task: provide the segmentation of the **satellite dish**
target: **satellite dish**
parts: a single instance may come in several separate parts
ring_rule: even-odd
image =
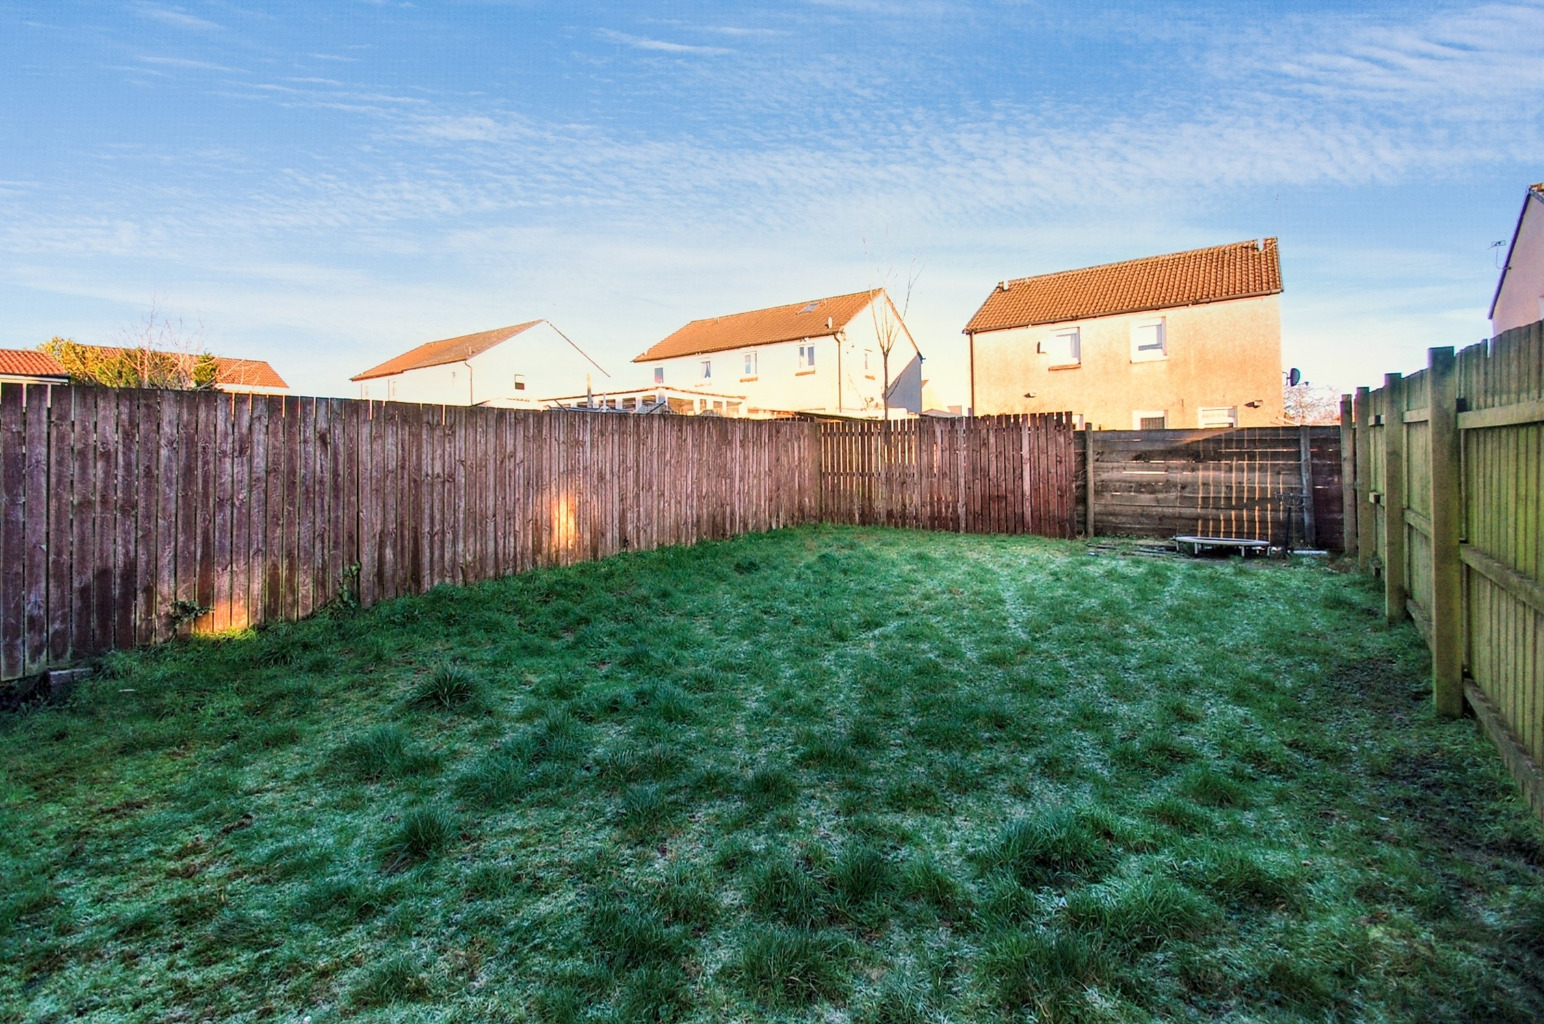
[[[1288,385],[1295,387],[1301,382],[1302,378],[1300,370],[1296,367],[1289,369],[1288,378]]]

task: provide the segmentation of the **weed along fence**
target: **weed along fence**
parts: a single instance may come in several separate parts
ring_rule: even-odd
[[[1289,540],[1297,546],[1340,548],[1342,529],[1341,441],[1339,428],[1305,426],[1207,430],[1086,431],[1079,438],[1084,464],[1083,533],[1146,536],[1191,535],[1253,539],[1284,546]]]
[[[823,519],[833,522],[888,525],[960,532],[1028,533],[1067,538],[1076,533],[1076,446],[1071,418],[1063,413],[952,419],[923,419],[895,422],[827,422],[820,424],[820,482]]]
[[[1431,349],[1428,367],[1406,378],[1391,373],[1380,390],[1361,389],[1343,404],[1343,430],[1354,437],[1353,501],[1346,544],[1361,566],[1382,572],[1388,619],[1414,618],[1432,650],[1434,699],[1440,714],[1458,716],[1466,698],[1540,815],[1544,811],[1544,597],[1544,326],[1537,322],[1460,351]]]
[[[305,616],[344,592],[366,605],[447,583],[463,583],[635,549],[693,542],[815,520],[818,515],[817,436],[812,423],[546,413],[303,398],[7,385],[0,387],[0,676],[12,680],[113,649],[160,642],[181,629],[216,630]]]

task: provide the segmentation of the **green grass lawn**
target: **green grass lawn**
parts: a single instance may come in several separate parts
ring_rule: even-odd
[[[1424,650],[1411,626],[1386,627],[1374,583],[1319,566],[1176,561],[1090,553],[1079,543],[815,527],[547,571],[262,631],[113,657],[67,706],[0,716],[0,1020],[338,1020],[1300,1021],[1524,1021],[1544,1018],[1544,848],[1539,830],[1471,721],[1440,725],[1429,711]]]

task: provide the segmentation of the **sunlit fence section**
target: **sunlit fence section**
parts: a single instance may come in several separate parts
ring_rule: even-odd
[[[183,630],[214,631],[306,616],[332,600],[368,604],[447,583],[465,583],[637,549],[720,538],[815,520],[819,511],[817,426],[808,422],[550,413],[289,397],[3,385],[0,399],[0,679],[18,678],[109,650],[159,642]]]
[[[1388,618],[1413,617],[1432,649],[1434,695],[1439,712],[1457,716],[1467,701],[1493,738],[1536,810],[1544,810],[1544,601],[1544,324],[1534,323],[1454,353],[1452,349],[1432,349],[1428,367],[1409,376],[1389,374],[1382,389],[1358,391],[1344,424],[1356,437],[1355,501],[1348,522],[1348,545],[1363,567],[1382,573]]]

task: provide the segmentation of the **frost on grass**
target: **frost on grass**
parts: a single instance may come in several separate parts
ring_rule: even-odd
[[[1544,1019],[1544,903],[1539,829],[1472,728],[1435,722],[1424,692],[1425,655],[1412,629],[1384,625],[1375,588],[1324,568],[1092,558],[1077,544],[823,527],[614,558],[225,638],[118,656],[64,708],[39,708],[0,722],[0,1004],[19,1019],[258,1019],[272,1011],[387,1019],[1001,1021],[1255,1020],[1518,1021]]]

